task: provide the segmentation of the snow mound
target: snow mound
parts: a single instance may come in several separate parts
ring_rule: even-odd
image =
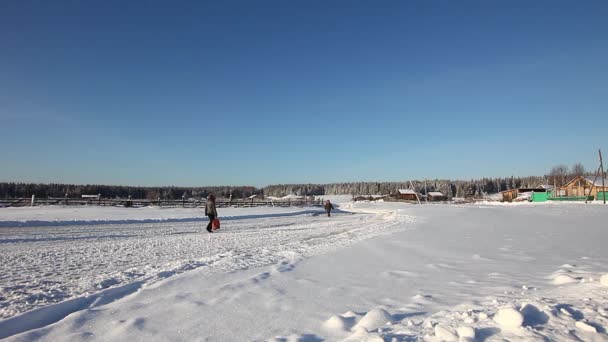
[[[474,340],[476,335],[475,330],[474,328],[467,326],[460,326],[457,330],[458,335],[461,339],[465,339]]]
[[[524,316],[518,311],[511,307],[506,307],[508,308],[503,308],[498,311],[494,318],[494,321],[504,328],[516,328],[521,327],[524,320]]]
[[[347,319],[343,317],[336,315],[332,315],[323,325],[323,327],[328,330],[333,330],[344,331],[348,330],[348,326],[349,326]]]
[[[553,277],[552,283],[555,285],[562,285],[574,283],[578,282],[580,281],[570,275],[564,274],[558,274]]]
[[[369,332],[368,330],[362,327],[357,327],[359,328],[355,328],[355,332],[350,336],[346,339],[343,341],[349,341],[358,342],[362,341],[367,342],[384,342],[385,340],[378,334],[373,332]]]
[[[605,286],[608,286],[608,274],[606,274],[600,277],[600,283]]]
[[[363,327],[368,330],[373,330],[382,327],[386,325],[386,323],[392,322],[392,318],[390,314],[384,310],[380,308],[370,310],[366,315],[362,317],[360,321],[356,324],[355,329]]]
[[[440,324],[439,324],[434,327],[435,332],[435,336],[442,341],[456,341],[459,339],[458,338],[453,330]]]
[[[350,310],[346,312],[341,315],[341,316],[346,318],[349,317],[356,317],[357,315],[356,313]]]

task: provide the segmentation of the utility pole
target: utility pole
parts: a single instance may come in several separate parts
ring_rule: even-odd
[[[410,189],[412,189],[414,191],[418,204],[421,204],[420,197],[419,199],[418,193],[413,185],[413,184],[410,179],[409,183],[410,185]]]
[[[605,206],[606,202],[606,198],[605,183],[605,174],[603,166],[603,162],[602,158],[601,149],[599,149],[599,155],[600,165],[601,175],[602,185],[603,203]]]
[[[588,203],[588,199],[592,192],[594,188],[595,187],[599,188],[599,186],[596,186],[596,183],[598,176],[601,177],[601,181],[602,187],[601,191],[603,199],[603,203],[605,206],[606,202],[606,194],[607,192],[605,188],[606,184],[605,183],[605,172],[603,166],[603,161],[601,151],[601,149],[598,150],[600,164],[596,172],[596,175],[593,181],[587,197],[584,203]],[[600,193],[599,189],[596,193],[598,194]]]
[[[590,197],[595,186],[595,184],[597,180],[598,175],[601,173],[601,168],[598,168],[598,169],[595,174],[595,177],[593,181],[590,189],[588,194],[587,195],[585,199],[585,203],[588,203],[589,197]]]

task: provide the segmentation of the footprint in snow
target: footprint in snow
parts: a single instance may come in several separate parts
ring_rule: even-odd
[[[278,272],[287,272],[293,270],[295,267],[296,266],[292,263],[288,261],[283,261],[279,263],[275,268]]]
[[[271,275],[271,273],[269,272],[264,272],[252,278],[251,281],[252,283],[256,284],[264,280],[269,278]]]

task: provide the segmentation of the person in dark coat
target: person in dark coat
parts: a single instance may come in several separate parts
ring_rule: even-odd
[[[218,216],[215,204],[215,197],[213,194],[209,194],[207,198],[205,209],[205,215],[209,217],[209,222],[206,228],[206,229],[210,234],[212,231],[212,224],[214,219]]]
[[[326,212],[327,212],[327,216],[330,217],[330,213],[334,208],[333,204],[328,200],[325,203],[324,207]]]

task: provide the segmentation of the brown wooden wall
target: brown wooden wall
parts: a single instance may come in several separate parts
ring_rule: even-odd
[[[502,194],[502,198],[503,202],[511,202],[518,197],[518,190],[516,189],[511,189],[513,190],[503,191]]]
[[[585,196],[589,195],[597,197],[597,191],[606,191],[605,189],[608,189],[608,185],[604,188],[600,186],[594,186],[591,191],[592,183],[587,181],[583,179],[578,179],[562,188],[566,191],[566,196]]]
[[[397,198],[400,199],[405,200],[409,200],[416,201],[417,199],[416,195],[414,194],[397,194]]]

